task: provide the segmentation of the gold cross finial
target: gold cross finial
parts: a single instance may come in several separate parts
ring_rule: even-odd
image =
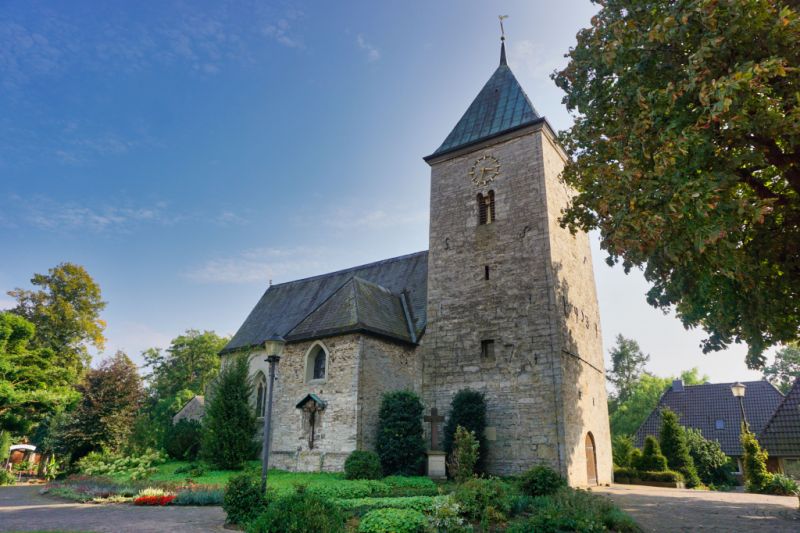
[[[503,21],[504,19],[508,18],[508,15],[500,15],[498,16],[499,20],[501,29],[501,40],[505,41],[505,36],[504,32]]]

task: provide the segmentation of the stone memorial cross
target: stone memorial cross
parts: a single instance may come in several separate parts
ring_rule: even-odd
[[[430,432],[431,440],[431,450],[437,450],[438,438],[437,423],[444,421],[444,417],[438,414],[438,410],[436,408],[432,408],[429,416],[424,416],[424,421],[430,422],[431,428]]]

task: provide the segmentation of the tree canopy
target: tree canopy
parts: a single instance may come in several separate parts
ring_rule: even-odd
[[[650,284],[647,299],[652,306],[674,309],[686,327],[702,326],[709,334],[702,344],[704,352],[719,350],[734,342],[748,343],[747,365],[754,368],[764,365],[763,351],[771,345],[797,340],[800,330],[800,99],[800,20],[797,2],[774,0],[721,1],[715,0],[595,0],[601,6],[590,27],[579,32],[576,47],[569,52],[569,65],[553,79],[567,93],[563,101],[576,120],[572,128],[562,134],[562,143],[570,157],[563,176],[578,192],[561,221],[572,229],[599,229],[608,264],[621,263],[626,271],[639,266]]]
[[[76,374],[70,369],[62,366],[50,348],[32,349],[28,346],[35,334],[35,326],[24,318],[10,313],[0,312],[0,428],[20,434],[27,434],[33,426],[44,418],[62,410],[77,400],[78,394],[72,387]]]
[[[31,283],[39,290],[30,290],[17,288],[7,293],[17,300],[17,306],[10,311],[23,317],[35,325],[35,334],[31,340],[32,347],[51,350],[63,368],[80,373],[87,367],[90,359],[87,346],[91,345],[102,351],[105,341],[103,334],[106,325],[99,315],[106,305],[102,298],[99,286],[82,266],[70,263],[62,263],[43,274],[34,274]]]
[[[616,344],[610,351],[612,366],[606,378],[617,387],[613,399],[618,402],[623,402],[628,399],[634,386],[644,373],[644,365],[649,361],[650,356],[642,352],[637,341],[630,339],[618,334],[616,338]]]
[[[777,352],[773,363],[767,366],[763,370],[764,378],[777,387],[783,394],[787,394],[796,379],[800,378],[800,345],[793,343],[784,347]]]

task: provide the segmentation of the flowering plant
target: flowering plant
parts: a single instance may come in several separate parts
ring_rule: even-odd
[[[163,495],[140,496],[133,500],[134,505],[139,505],[162,506],[169,505],[176,497],[175,495],[169,494]]]

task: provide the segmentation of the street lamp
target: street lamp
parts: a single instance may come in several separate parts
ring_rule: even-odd
[[[731,389],[733,396],[739,398],[742,420],[745,425],[747,425],[747,422],[743,403],[743,399],[745,395],[746,389],[746,385],[740,382],[737,382],[731,385]]]
[[[267,474],[269,459],[271,435],[270,431],[275,373],[276,366],[280,360],[285,344],[285,340],[279,334],[274,334],[264,342],[265,351],[268,355],[266,360],[269,364],[268,400],[266,416],[264,418],[264,435],[262,449],[262,462],[261,493],[266,494]]]

